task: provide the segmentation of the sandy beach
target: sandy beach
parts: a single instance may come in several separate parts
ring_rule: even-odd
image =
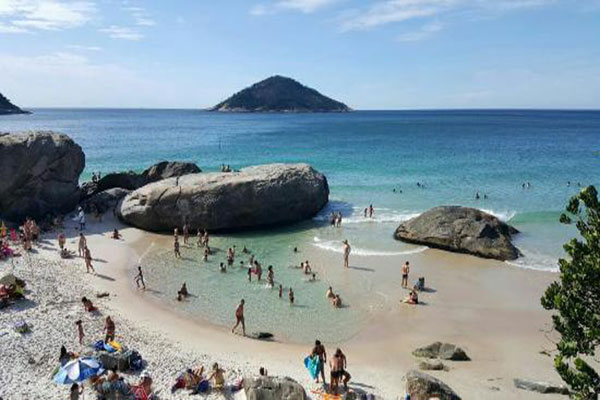
[[[67,388],[52,383],[50,374],[57,364],[58,350],[63,343],[69,350],[80,351],[74,321],[82,318],[87,341],[100,340],[104,316],[111,315],[116,322],[118,338],[125,344],[139,351],[148,363],[145,370],[153,377],[155,391],[160,398],[188,398],[182,390],[173,396],[169,390],[179,372],[187,368],[219,362],[227,371],[227,381],[233,381],[237,376],[257,375],[259,367],[266,367],[271,375],[288,376],[302,384],[309,394],[317,388],[302,365],[302,360],[310,351],[310,347],[292,343],[264,342],[233,335],[225,328],[180,313],[152,298],[150,286],[146,292],[136,290],[132,281],[143,245],[151,234],[122,226],[107,215],[103,223],[90,222],[86,231],[97,274],[86,274],[83,259],[60,260],[54,232],[47,234],[34,252],[2,264],[2,274],[12,272],[28,282],[27,300],[2,311],[0,315],[0,352],[2,363],[0,375],[0,396],[6,399],[21,398],[61,399],[67,397]],[[443,380],[465,399],[539,398],[539,394],[515,389],[513,378],[522,378],[560,382],[552,366],[552,358],[539,352],[553,349],[548,336],[550,317],[539,305],[539,298],[555,274],[514,268],[504,263],[433,250],[402,257],[352,257],[350,270],[342,270],[340,254],[321,250],[307,244],[304,250],[318,268],[328,268],[328,278],[334,283],[346,279],[368,280],[372,273],[394,277],[386,280],[385,287],[370,288],[375,291],[388,293],[389,298],[374,310],[367,326],[350,340],[340,345],[348,357],[348,369],[352,375],[351,388],[385,399],[400,399],[404,393],[403,375],[419,363],[410,353],[416,348],[437,341],[454,343],[464,348],[473,361],[465,362],[445,362],[449,371],[432,371],[431,374]],[[399,303],[406,293],[400,286],[399,267],[406,259],[412,263],[412,276],[425,276],[428,291],[421,294],[419,306],[412,306]],[[80,302],[82,296],[91,297],[102,314],[94,317],[86,314]],[[31,325],[33,332],[22,336],[12,331],[11,326],[21,319]],[[69,221],[66,227],[68,249],[76,249],[76,232],[74,223]],[[115,226],[120,228],[123,240],[110,239],[110,234]],[[109,297],[97,300],[94,293],[109,292]],[[258,329],[248,320],[249,331]],[[559,398],[557,394],[543,398]]]

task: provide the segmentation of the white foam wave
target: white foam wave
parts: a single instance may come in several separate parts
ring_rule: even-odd
[[[342,225],[349,224],[398,223],[403,222],[420,215],[420,213],[412,212],[404,212],[386,209],[376,209],[373,218],[364,217],[363,211],[354,212],[349,215],[345,215],[342,211]],[[319,221],[330,221],[331,217],[331,212],[337,210],[328,210],[317,215],[312,220]]]
[[[503,211],[499,211],[488,209],[480,209],[480,210],[489,214],[493,215],[502,221],[507,222],[511,220],[517,213],[516,211],[512,210]]]
[[[368,249],[357,247],[352,247],[352,255],[365,256],[391,256],[415,254],[420,253],[428,249],[426,248],[428,247],[422,246],[414,249],[399,251],[387,251]],[[322,241],[319,237],[314,237],[313,241],[313,245],[324,250],[342,254],[344,250],[343,244],[339,241]]]
[[[558,272],[558,263],[556,258],[551,256],[525,250],[521,249],[523,256],[515,260],[509,261],[505,261],[505,263],[514,267],[541,271]]]

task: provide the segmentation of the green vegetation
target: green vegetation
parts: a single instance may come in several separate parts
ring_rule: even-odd
[[[570,259],[559,259],[560,279],[549,286],[541,300],[544,309],[559,311],[553,317],[553,324],[560,337],[557,347],[558,353],[555,358],[555,368],[572,392],[572,398],[579,400],[597,400],[600,393],[600,377],[598,371],[594,370],[592,363],[598,364],[597,360],[593,361],[600,342],[600,204],[595,187],[589,186],[570,199],[566,209],[567,213],[561,215],[561,223],[570,224],[574,222],[581,236],[570,241],[564,247]]]

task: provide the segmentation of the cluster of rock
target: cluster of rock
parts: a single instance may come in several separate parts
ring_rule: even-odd
[[[519,230],[501,221],[496,217],[477,209],[457,206],[440,206],[427,211],[420,215],[401,224],[396,230],[394,235],[396,239],[410,243],[424,245],[449,251],[469,254],[481,257],[502,260],[514,260],[520,256],[520,252],[511,242],[512,235],[517,234]]]
[[[74,209],[79,200],[79,177],[85,167],[85,156],[80,146],[66,135],[50,132],[27,132],[16,134],[0,133],[0,159],[2,163],[0,170],[0,218],[12,221],[20,221],[28,216],[33,218],[40,219],[45,217],[49,214],[69,212]]]
[[[12,103],[3,95],[0,92],[0,115],[15,114],[30,114],[30,112],[26,111],[23,110]]]
[[[306,164],[272,164],[245,168],[238,172],[193,174],[164,180],[144,186],[126,196],[117,209],[117,213],[122,220],[129,224],[145,230],[156,231],[172,230],[174,226],[186,224],[192,229],[202,228],[213,231],[236,230],[297,222],[311,217],[318,213],[328,201],[329,189],[326,177]]]
[[[304,388],[293,379],[286,377],[261,376],[259,377],[245,377],[243,386],[247,400],[305,400],[307,396]]]
[[[413,356],[423,358],[447,360],[458,361],[469,361],[470,359],[464,350],[460,347],[449,343],[435,342],[429,345],[419,348],[413,351]]]
[[[436,398],[440,400],[461,400],[461,397],[456,394],[449,386],[440,380],[432,376],[422,372],[414,370],[410,370],[405,376],[406,386],[406,391],[410,396],[411,400],[429,400],[433,398]]]

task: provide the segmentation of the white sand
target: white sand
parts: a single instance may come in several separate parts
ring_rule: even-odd
[[[109,239],[109,233],[117,223],[110,220],[101,224],[91,222],[86,233],[98,275],[86,274],[83,259],[63,261],[58,256],[55,234],[49,234],[36,253],[0,265],[0,275],[10,272],[27,281],[27,301],[0,311],[0,397],[6,399],[65,399],[69,388],[52,383],[50,373],[58,363],[58,353],[62,343],[71,351],[80,351],[74,321],[82,318],[87,342],[101,340],[104,316],[111,315],[117,326],[117,334],[122,343],[139,351],[148,363],[146,370],[153,377],[155,392],[163,399],[189,398],[183,390],[172,396],[169,389],[178,373],[186,368],[218,362],[226,369],[229,382],[241,375],[257,373],[259,366],[265,366],[272,375],[289,376],[299,381],[308,391],[315,387],[302,365],[302,360],[310,349],[293,344],[261,342],[230,334],[226,329],[199,322],[175,313],[130,287],[138,255],[134,246],[147,235],[133,228],[122,229],[123,241]],[[514,389],[512,378],[522,377],[560,382],[552,367],[552,360],[538,352],[552,347],[543,330],[549,327],[549,315],[539,307],[539,295],[556,275],[515,269],[500,263],[435,251],[427,251],[410,257],[416,273],[426,275],[436,292],[421,296],[427,305],[413,307],[397,304],[402,291],[389,307],[375,314],[370,326],[343,346],[348,357],[355,387],[388,399],[399,399],[404,393],[403,375],[418,364],[409,353],[415,348],[437,340],[454,342],[466,348],[473,361],[464,363],[447,363],[451,370],[432,373],[454,388],[465,399],[534,399],[541,395]],[[397,257],[360,257],[350,261],[389,275],[404,260]],[[314,250],[310,257],[317,265],[336,264],[340,255]],[[89,297],[103,314],[95,317],[85,313],[80,300],[83,295]],[[32,325],[32,333],[21,336],[12,330],[12,325],[22,319]],[[67,228],[68,248],[76,250],[76,233],[73,226]],[[110,292],[110,298],[96,299],[95,292]],[[390,280],[389,285],[399,287],[399,281]],[[549,399],[560,396],[544,395]]]

